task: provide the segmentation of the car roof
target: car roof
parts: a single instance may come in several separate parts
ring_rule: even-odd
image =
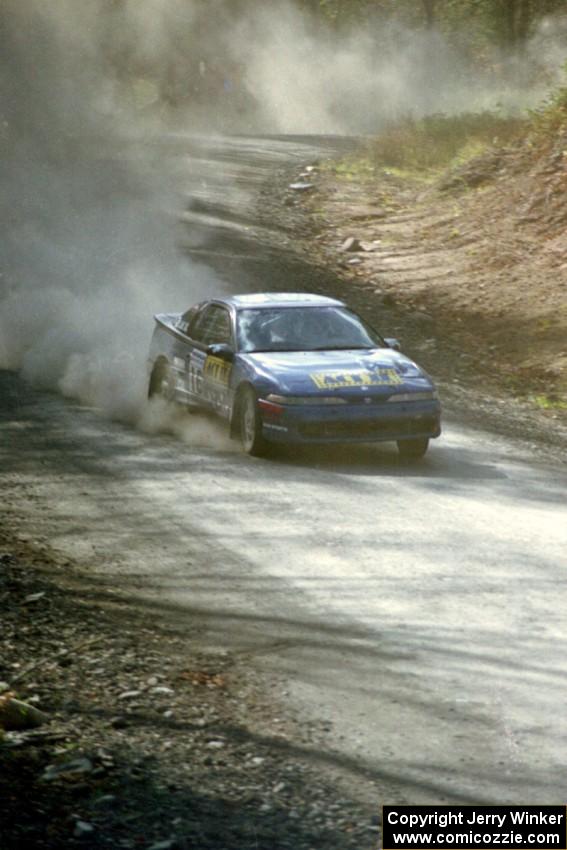
[[[256,293],[236,295],[214,300],[217,300],[229,304],[237,309],[254,308],[270,308],[276,306],[344,306],[343,302],[327,297],[309,293],[290,293]]]

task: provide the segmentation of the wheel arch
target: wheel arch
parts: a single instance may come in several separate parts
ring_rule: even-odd
[[[165,355],[158,355],[152,365],[148,385],[148,397],[150,398],[159,392],[162,382],[170,368],[170,364],[169,361]]]
[[[238,385],[235,391],[233,405],[230,420],[230,436],[237,439],[239,435],[239,426],[240,406],[244,393],[247,389],[251,389],[257,397],[257,392],[252,383],[248,379],[243,379]]]

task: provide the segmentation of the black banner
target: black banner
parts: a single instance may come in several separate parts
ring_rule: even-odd
[[[492,850],[496,848],[512,848],[550,850],[567,850],[566,806],[523,806],[384,806],[382,812],[383,850],[414,850],[418,848],[430,848],[434,850],[474,850]]]

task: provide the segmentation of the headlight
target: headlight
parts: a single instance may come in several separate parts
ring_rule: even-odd
[[[304,397],[298,396],[284,396],[276,394],[269,394],[265,399],[275,404],[288,405],[317,405],[340,404],[347,404],[346,400],[342,398],[330,396],[331,397],[308,396]]]
[[[388,402],[413,402],[438,399],[438,392],[434,389],[433,391],[415,392],[400,393],[392,395],[388,398]]]
[[[405,377],[423,377],[423,373],[416,364],[409,360],[398,361],[395,365],[397,370],[399,374]]]

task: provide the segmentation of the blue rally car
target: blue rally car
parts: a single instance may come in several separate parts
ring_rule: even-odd
[[[263,455],[272,443],[340,443],[396,440],[401,456],[414,460],[424,455],[430,439],[440,435],[440,404],[432,379],[400,351],[396,340],[384,339],[339,300],[301,293],[277,294],[252,294],[214,299],[195,305],[183,314],[158,314],[149,354],[149,397],[158,395],[189,407],[211,409],[229,422],[232,436],[239,437],[247,454]]]

